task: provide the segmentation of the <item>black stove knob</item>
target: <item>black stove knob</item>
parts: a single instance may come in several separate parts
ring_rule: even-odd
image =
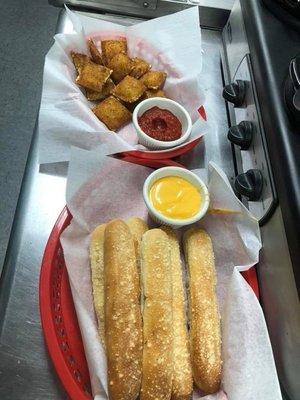
[[[252,122],[247,121],[243,121],[238,124],[239,125],[233,126],[229,129],[227,137],[232,143],[237,145],[240,146],[241,150],[247,150],[250,146],[252,140],[254,128]]]
[[[300,123],[300,54],[298,56],[291,60],[289,67],[289,73],[285,85],[285,101],[287,106],[291,121],[298,124]]]
[[[263,186],[263,179],[262,175],[260,171],[256,169],[251,169],[244,173],[239,174],[236,178],[234,185],[237,192],[252,201],[260,200],[259,199],[261,195]]]
[[[222,92],[223,97],[226,101],[230,102],[236,106],[238,107],[243,105],[245,97],[246,89],[246,85],[245,81],[241,80],[236,80],[236,81],[230,84],[226,85],[223,89],[223,94]]]

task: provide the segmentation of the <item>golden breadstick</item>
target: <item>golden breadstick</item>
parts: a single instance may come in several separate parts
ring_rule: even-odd
[[[189,305],[191,357],[194,381],[201,390],[208,394],[214,393],[218,391],[220,385],[221,371],[221,348],[220,319],[215,291],[216,281],[213,249],[211,240],[208,234],[203,230],[195,228],[191,228],[184,234],[184,245],[185,255],[189,273]]]
[[[168,236],[170,245],[171,270],[172,276],[173,302],[173,367],[172,400],[185,400],[190,399],[193,388],[193,383],[191,363],[188,339],[187,325],[185,305],[184,294],[184,289],[182,271],[182,265],[180,255],[180,250],[179,243],[175,231],[167,227],[161,227]]]
[[[140,289],[134,240],[126,223],[120,220],[115,220],[108,223],[105,230],[104,241],[104,255],[105,333],[107,360],[109,400],[135,400],[139,393],[141,384],[142,364],[142,326],[141,311],[139,302],[140,298]]]
[[[135,244],[135,247],[137,259],[139,259],[140,255],[140,246],[143,234],[148,230],[148,227],[146,223],[143,219],[135,217],[133,217],[126,220],[126,223],[129,227],[130,231],[133,236]]]
[[[101,341],[104,347],[105,346],[104,323],[104,247],[104,233],[106,225],[104,224],[98,226],[92,233],[91,237],[90,252],[91,271],[92,283],[93,295],[95,311],[98,322],[98,330]]]
[[[168,236],[161,229],[153,229],[148,231],[143,235],[141,247],[141,267],[143,294],[144,298],[143,317],[143,331],[144,335],[143,360],[142,387],[140,397],[141,400],[164,400],[171,399],[173,367],[173,342],[172,309],[172,287],[170,265],[170,256]]]

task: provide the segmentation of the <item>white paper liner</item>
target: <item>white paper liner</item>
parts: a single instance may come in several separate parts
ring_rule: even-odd
[[[198,224],[207,230],[211,236],[215,254],[217,277],[217,292],[222,324],[222,357],[223,361],[222,390],[214,395],[203,397],[195,390],[193,394],[194,399],[203,398],[207,400],[280,400],[281,396],[272,352],[263,313],[254,293],[240,274],[238,270],[245,270],[257,263],[261,243],[258,223],[235,196],[226,177],[218,167],[211,163],[209,167],[208,182],[212,208],[230,209],[237,212],[224,215],[208,215]],[[142,187],[145,179],[151,171],[150,169],[103,156],[99,150],[89,151],[73,148],[69,169],[67,189],[67,204],[73,216],[72,222],[62,235],[61,240],[63,248],[76,310],[81,330],[90,373],[93,392],[95,399],[107,399],[106,358],[97,333],[97,325],[93,306],[89,259],[90,234],[97,225],[115,218],[125,219],[134,215],[147,219],[147,211],[142,198]]]
[[[200,81],[202,64],[201,34],[198,7],[193,7],[187,10],[127,27],[105,21],[76,14],[67,9],[68,16],[73,25],[73,33],[54,35],[55,42],[46,56],[44,70],[43,87],[39,118],[39,163],[50,163],[70,160],[70,146],[76,146],[85,149],[92,149],[97,144],[106,144],[105,154],[112,154],[123,151],[140,149],[145,150],[144,146],[138,145],[136,133],[132,123],[126,125],[115,134],[110,132],[106,126],[90,111],[94,104],[88,101],[75,82],[76,76],[75,69],[70,56],[71,50],[88,54],[86,38],[92,37],[99,46],[102,39],[124,36],[127,40],[129,55],[143,58],[151,64],[153,70],[162,70],[168,73],[164,89],[167,96],[183,105],[191,115],[193,123],[199,120],[198,108],[204,104],[204,95],[201,89]],[[210,127],[202,119],[200,124],[193,130],[188,143],[204,135]]]

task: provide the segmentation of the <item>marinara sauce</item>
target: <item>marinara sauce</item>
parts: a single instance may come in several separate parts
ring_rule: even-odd
[[[138,118],[138,122],[140,127],[146,134],[154,139],[162,141],[172,141],[176,140],[180,138],[182,134],[182,127],[181,123],[177,117],[171,112],[169,110],[161,109],[156,106],[146,111]]]

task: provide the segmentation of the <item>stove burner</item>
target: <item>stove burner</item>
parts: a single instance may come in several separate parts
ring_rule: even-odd
[[[298,0],[277,0],[278,3],[294,16],[299,17],[300,17],[300,1]]]
[[[268,9],[279,19],[284,23],[296,30],[300,33],[300,0],[262,0]]]
[[[289,74],[286,80],[285,86],[285,90],[284,94],[286,105],[287,106],[291,121],[299,126],[300,122],[300,54],[291,60],[289,68]]]

